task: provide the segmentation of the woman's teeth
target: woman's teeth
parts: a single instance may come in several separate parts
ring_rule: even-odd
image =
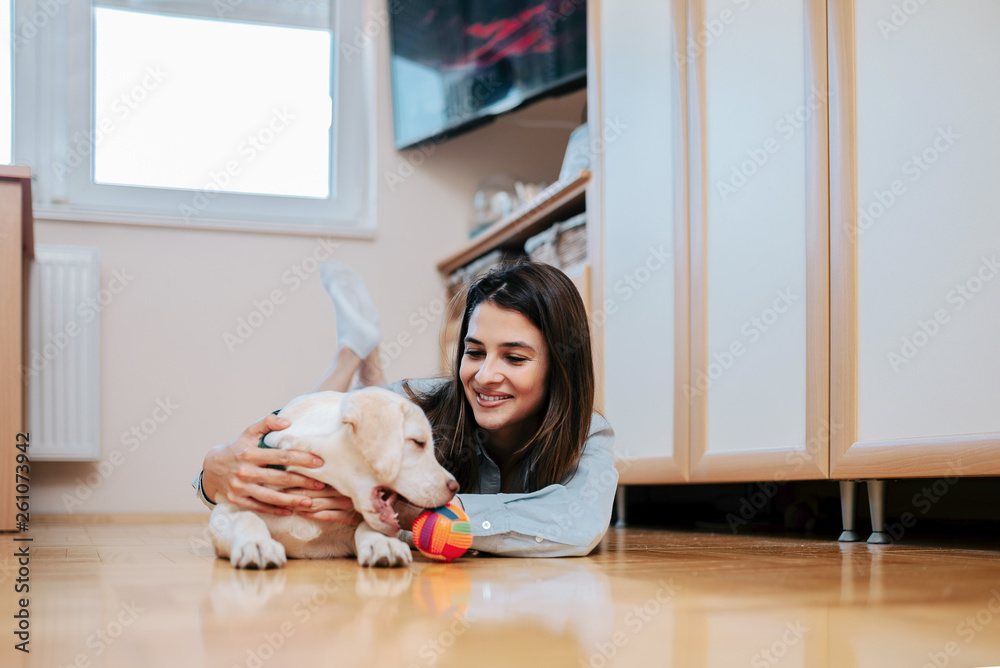
[[[511,398],[511,395],[486,395],[481,393],[477,393],[479,400],[485,402],[494,402],[502,400]]]

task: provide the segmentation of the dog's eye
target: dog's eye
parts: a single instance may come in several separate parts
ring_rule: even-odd
[[[422,449],[426,447],[426,441],[422,440],[413,439],[413,441],[418,447],[418,448]]]

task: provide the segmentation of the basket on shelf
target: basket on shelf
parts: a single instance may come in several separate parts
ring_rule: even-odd
[[[525,251],[532,261],[547,263],[565,271],[587,262],[587,241],[586,212],[554,225],[542,232],[526,240],[524,244]]]
[[[448,294],[452,296],[469,284],[477,276],[500,262],[505,257],[503,252],[499,248],[490,252],[462,267],[452,272],[448,277]]]

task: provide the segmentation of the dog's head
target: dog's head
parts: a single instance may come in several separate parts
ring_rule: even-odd
[[[436,460],[430,424],[420,408],[400,395],[381,388],[367,388],[345,394],[325,392],[305,396],[293,401],[279,414],[293,422],[289,428],[269,434],[266,441],[269,445],[306,450],[324,458],[324,465],[317,469],[291,468],[297,472],[322,480],[353,500],[355,508],[370,526],[380,532],[392,535],[400,529],[393,505],[399,498],[419,507],[436,507],[450,502],[458,488],[457,482]]]

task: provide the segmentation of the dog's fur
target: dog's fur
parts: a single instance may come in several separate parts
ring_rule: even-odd
[[[278,414],[292,423],[288,428],[266,434],[264,443],[272,447],[309,451],[321,457],[325,463],[317,469],[291,466],[287,469],[320,480],[351,499],[364,520],[355,528],[338,522],[319,521],[294,514],[289,516],[258,514],[222,500],[211,513],[210,529],[217,556],[228,557],[235,568],[262,568],[283,566],[287,557],[315,559],[355,555],[362,566],[400,566],[412,562],[410,547],[396,537],[400,528],[392,505],[399,495],[418,507],[437,507],[450,501],[459,487],[454,477],[436,462],[430,424],[420,408],[401,396],[380,388],[368,388],[349,393],[325,392],[303,395],[293,400]]]

